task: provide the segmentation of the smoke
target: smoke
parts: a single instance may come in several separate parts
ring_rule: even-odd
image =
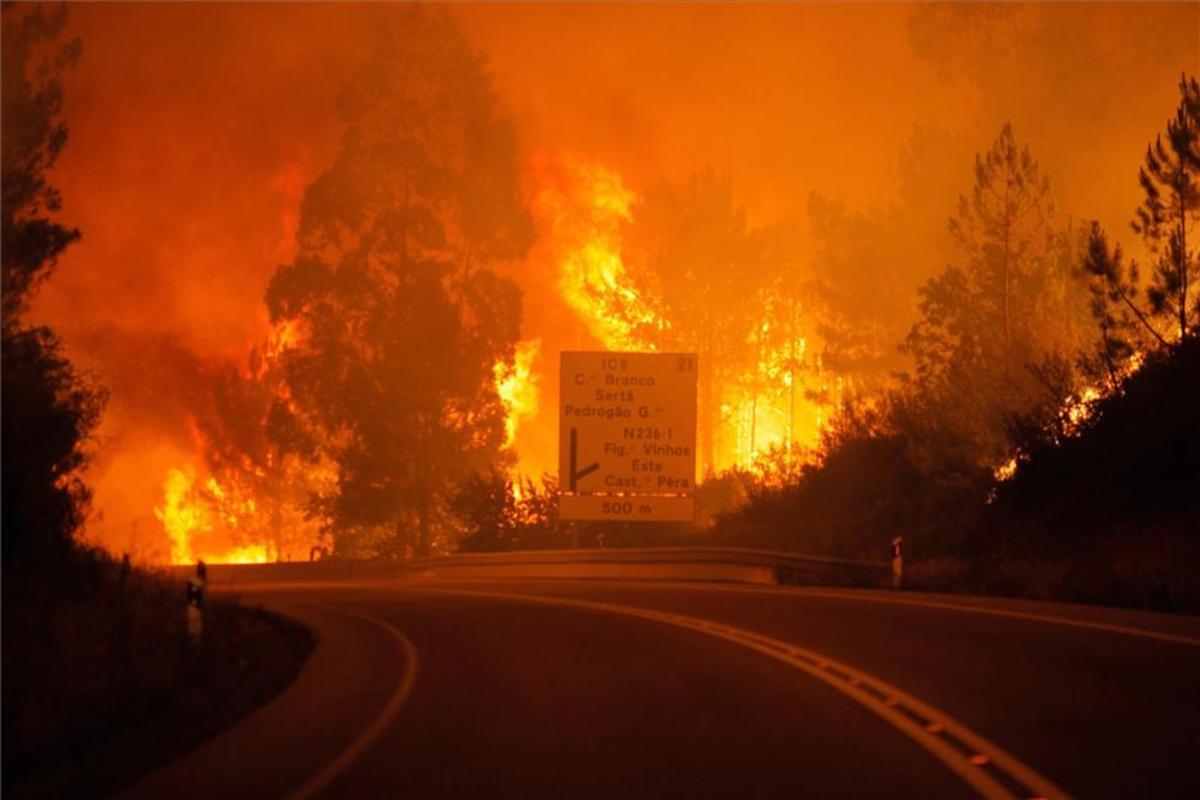
[[[909,287],[895,298],[900,316],[912,313],[916,285],[952,256],[944,239],[945,219],[971,180],[972,159],[1009,119],[1049,173],[1064,218],[1098,218],[1112,231],[1123,231],[1137,200],[1136,170],[1141,152],[1172,112],[1179,72],[1200,72],[1196,42],[1200,5],[1073,5],[1023,7],[854,5],[481,5],[452,7],[466,34],[490,60],[501,105],[518,125],[531,205],[548,190],[569,196],[569,164],[609,170],[634,194],[663,179],[678,181],[707,166],[728,176],[753,225],[796,221],[801,262],[817,257],[807,218],[814,194],[859,215],[890,215],[929,251],[905,255],[889,274]],[[197,462],[199,445],[188,421],[205,412],[207,382],[222,369],[236,368],[269,332],[261,295],[275,266],[289,259],[302,191],[334,155],[341,129],[336,110],[339,85],[357,63],[384,7],[335,4],[82,4],[71,7],[71,26],[84,42],[84,60],[65,82],[65,115],[72,134],[53,178],[64,193],[64,220],[83,229],[83,241],[69,250],[35,304],[33,316],[61,332],[71,357],[112,391],[91,472],[96,512],[88,534],[115,549],[161,550],[167,541],[154,515],[169,470]],[[523,470],[537,472],[553,465],[558,351],[600,344],[562,296],[554,222],[543,218],[529,258],[510,267],[526,291],[525,337],[543,342],[531,361],[542,392],[537,414],[515,431]]]

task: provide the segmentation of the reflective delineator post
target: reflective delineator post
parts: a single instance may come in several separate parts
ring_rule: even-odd
[[[187,630],[189,637],[193,642],[197,642],[201,639],[203,632],[203,618],[204,596],[207,580],[207,571],[205,563],[201,560],[196,565],[196,576],[188,581],[186,591]]]
[[[902,587],[903,562],[902,545],[902,537],[897,536],[892,539],[892,584],[893,588],[898,589]]]

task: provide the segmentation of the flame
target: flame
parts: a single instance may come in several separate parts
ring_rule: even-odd
[[[299,344],[302,339],[303,330],[301,321],[297,319],[283,319],[272,326],[267,339],[264,363],[268,364],[277,361],[285,351]]]
[[[1064,431],[1068,436],[1075,433],[1093,416],[1095,403],[1102,398],[1102,391],[1097,386],[1087,386],[1076,397],[1071,400],[1063,411],[1064,423]]]
[[[193,562],[192,538],[197,533],[211,530],[212,525],[207,509],[190,500],[196,475],[189,469],[172,468],[167,473],[163,486],[164,498],[163,505],[154,509],[155,516],[161,521],[170,542],[170,563],[175,564],[187,564]]]
[[[214,560],[214,563],[239,564],[247,564],[268,563],[272,560],[269,556],[265,545],[248,545],[229,550]]]
[[[616,171],[604,165],[565,161],[545,175],[534,206],[555,269],[558,293],[594,338],[609,350],[653,351],[659,348],[663,333],[671,330],[673,321],[661,315],[662,304],[645,284],[635,280],[623,255],[623,226],[636,220],[638,198]],[[723,383],[713,468],[720,470],[735,466],[754,468],[759,460],[782,448],[790,459],[808,458],[818,441],[826,409],[812,397],[829,395],[831,390],[821,372],[819,361],[810,354],[809,340],[797,302],[777,307],[769,297],[764,319],[744,344],[744,354],[754,356]]]
[[[240,543],[237,538],[254,535],[258,504],[254,499],[219,483],[215,477],[199,480],[195,467],[187,465],[169,469],[164,479],[162,504],[154,509],[155,516],[162,524],[170,543],[169,561],[173,564],[190,564],[199,559],[212,563],[267,563],[274,560],[270,546],[264,542]]]
[[[518,343],[512,364],[499,360],[494,366],[495,383],[497,392],[506,410],[505,429],[505,447],[511,447],[515,441],[518,428],[521,422],[537,415],[539,408],[539,376],[533,372],[533,364],[541,350],[541,339],[533,339]]]
[[[1007,460],[993,471],[993,478],[998,484],[1009,480],[1014,476],[1018,468],[1019,463],[1018,458],[1014,455]]]
[[[1079,432],[1095,413],[1098,402],[1106,398],[1115,391],[1120,391],[1119,387],[1142,368],[1146,357],[1145,352],[1135,351],[1116,369],[1115,384],[1107,382],[1088,385],[1079,390],[1067,403],[1060,413],[1063,433],[1068,436],[1073,436]]]
[[[221,437],[223,432],[203,429],[191,418],[186,419],[194,450],[190,459],[168,469],[162,483],[162,503],[154,508],[154,517],[161,523],[169,546],[166,558],[173,564],[189,564],[198,559],[218,563],[260,563],[306,557],[320,537],[318,523],[304,517],[302,504],[310,491],[327,491],[337,472],[325,460],[314,463],[294,456],[270,454],[262,464],[245,457],[239,462],[218,459],[219,467],[209,461],[210,437]],[[303,326],[286,321],[272,327],[261,350],[252,351],[248,370],[242,373],[246,379],[274,386],[280,400],[289,400],[281,384],[274,383],[273,372],[283,354],[300,343],[306,334]],[[528,373],[529,357],[519,360]]]
[[[609,350],[654,350],[656,345],[638,333],[642,329],[663,329],[668,324],[658,316],[649,301],[634,287],[621,256],[621,225],[630,220],[637,195],[626,187],[617,173],[603,166],[572,163],[565,166],[566,180],[544,189],[537,198],[535,209],[557,251],[555,255],[559,270],[558,287],[563,298],[582,320],[592,335]]]
[[[819,369],[809,371],[806,359],[809,349],[807,336],[795,335],[757,348],[761,354],[759,361],[735,380],[734,399],[723,406],[722,411],[727,424],[732,430],[731,451],[724,460],[724,465],[747,467],[762,471],[762,460],[779,448],[807,462],[818,442],[825,417],[825,406],[812,400],[812,394],[841,394],[845,388],[841,378],[830,385]],[[765,340],[773,331],[771,322],[763,322],[757,334]]]
[[[1136,351],[1116,371],[1116,386],[1110,383],[1086,385],[1070,398],[1059,412],[1062,436],[1069,438],[1078,435],[1085,426],[1095,415],[1098,403],[1116,391],[1120,391],[1119,386],[1140,370],[1144,363],[1146,356],[1145,352]],[[1019,469],[1021,461],[1017,455],[1013,455],[993,471],[993,477],[996,483],[1002,483],[1011,479]]]

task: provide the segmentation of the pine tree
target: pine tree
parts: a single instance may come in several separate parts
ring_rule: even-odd
[[[1073,358],[1083,334],[1084,317],[1075,300],[1071,233],[1056,224],[1049,183],[1027,147],[1020,147],[1007,123],[990,149],[976,158],[974,187],[969,195],[961,197],[957,213],[949,227],[963,259],[920,288],[920,320],[910,331],[902,348],[915,358],[916,375],[909,389],[942,406],[937,413],[963,440],[975,442],[978,457],[985,463],[1005,458],[1010,445],[1005,428],[1014,415],[1027,413],[1039,404],[1056,402],[1039,378],[1038,366],[1050,359]]]
[[[1166,141],[1160,134],[1147,149],[1144,166],[1139,170],[1139,182],[1145,195],[1132,224],[1153,257],[1153,270],[1147,296],[1154,314],[1173,318],[1181,341],[1200,332],[1200,261],[1195,250],[1197,224],[1200,220],[1200,84],[1184,75],[1180,80],[1181,99],[1175,115],[1167,124]]]
[[[708,168],[677,184],[664,183],[651,187],[634,208],[622,255],[640,295],[654,299],[659,319],[667,324],[639,332],[659,349],[695,352],[699,355],[698,394],[699,461],[702,471],[714,470],[718,458],[721,411],[732,378],[744,373],[746,346],[756,320],[753,301],[765,269],[760,248],[748,228],[744,209],[734,201],[731,181]]]
[[[1126,268],[1121,248],[1118,244],[1110,249],[1106,235],[1098,222],[1092,221],[1081,268],[1089,278],[1090,309],[1100,334],[1097,355],[1102,372],[1112,390],[1119,389],[1126,366],[1131,358],[1153,340],[1165,346],[1167,342],[1138,303],[1138,266],[1133,260]]]

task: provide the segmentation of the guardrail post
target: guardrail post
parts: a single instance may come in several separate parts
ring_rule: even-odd
[[[902,537],[898,536],[893,538],[892,543],[892,585],[894,589],[899,589],[902,585],[903,568]]]

